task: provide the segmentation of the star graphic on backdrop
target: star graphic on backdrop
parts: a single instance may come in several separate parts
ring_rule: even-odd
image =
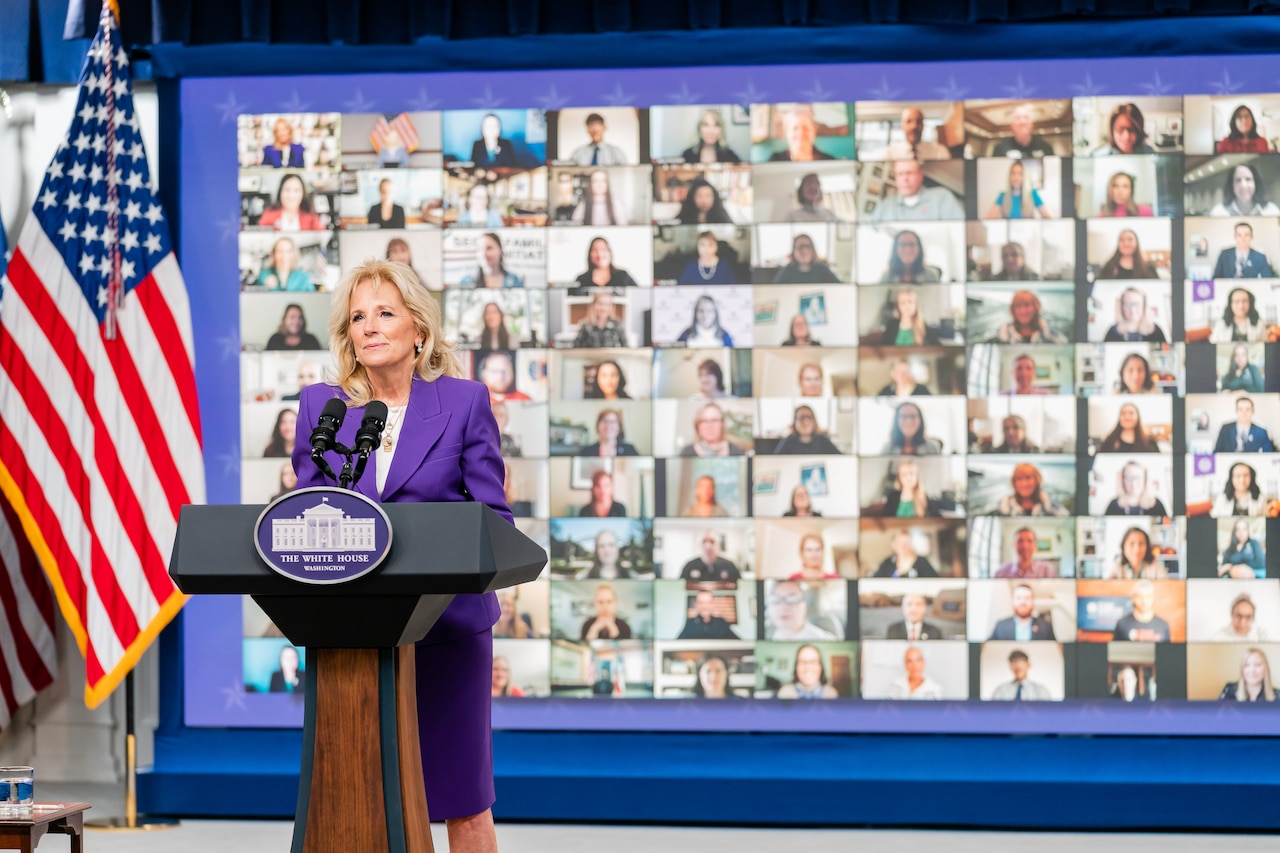
[[[901,90],[892,88],[886,78],[882,76],[878,88],[868,90],[867,94],[878,100],[892,101],[899,95]]]
[[[472,103],[481,108],[486,109],[493,109],[498,107],[505,102],[505,98],[499,98],[494,95],[490,86],[485,86],[482,96],[471,99]]]
[[[1138,84],[1139,88],[1149,95],[1155,96],[1169,94],[1173,89],[1173,85],[1162,80],[1158,71],[1155,73],[1151,82]]]
[[[229,687],[223,687],[220,691],[225,698],[224,710],[230,710],[233,706],[243,711],[248,711],[244,701],[245,693],[242,685],[236,683]]]
[[[282,111],[289,113],[303,113],[309,110],[311,103],[302,101],[298,91],[294,89],[289,100],[282,102],[279,106]]]
[[[221,467],[221,476],[225,479],[234,480],[240,472],[241,458],[238,448],[233,448],[231,452],[218,453],[215,457]]]
[[[221,348],[221,360],[225,362],[237,360],[241,350],[240,331],[238,325],[232,325],[227,335],[216,336],[215,340]]]
[[[733,93],[737,103],[741,105],[747,105],[765,102],[768,94],[767,92],[757,89],[753,80],[748,79],[745,88],[737,92]]]
[[[953,75],[949,75],[947,85],[933,90],[938,95],[944,99],[950,101],[961,101],[970,89],[958,86]]]
[[[682,80],[679,91],[668,93],[667,96],[671,103],[676,104],[685,105],[698,103],[702,93],[695,93],[690,91],[687,80]]]
[[[829,101],[835,97],[836,93],[825,88],[820,79],[815,77],[812,88],[799,92],[809,101],[815,103]]]
[[[635,100],[635,96],[624,91],[619,81],[615,86],[612,92],[600,96],[601,100],[606,104],[612,106],[623,106],[631,104]]]
[[[1028,98],[1036,91],[1035,87],[1027,85],[1023,79],[1022,75],[1018,74],[1013,85],[1003,87],[1003,90],[1012,97],[1018,99]]]
[[[376,105],[376,101],[371,99],[366,99],[361,89],[357,88],[354,97],[343,102],[343,106],[347,112],[356,113],[366,113],[373,112]]]
[[[241,226],[240,215],[233,213],[228,215],[225,219],[220,220],[216,222],[220,236],[220,242],[224,244],[237,238],[239,234]],[[131,222],[133,217],[130,217]]]
[[[440,100],[431,98],[425,88],[420,88],[418,95],[414,98],[406,100],[406,103],[416,111],[430,111],[437,107],[440,103]]]
[[[1106,85],[1097,84],[1093,81],[1090,73],[1086,71],[1085,77],[1083,82],[1078,84],[1072,84],[1071,89],[1080,97],[1090,97],[1099,95],[1106,90]]]
[[[1217,94],[1222,95],[1232,94],[1239,91],[1245,84],[1241,81],[1233,81],[1228,70],[1224,69],[1222,78],[1217,81],[1211,81],[1206,84]]]
[[[540,96],[534,98],[541,105],[544,110],[551,111],[558,110],[567,105],[569,101],[568,97],[558,92],[557,88],[553,83],[549,88],[547,92]]]
[[[222,112],[220,124],[224,124],[230,121],[235,121],[241,113],[246,111],[248,105],[237,101],[234,91],[228,91],[226,100],[220,104],[214,106]]]

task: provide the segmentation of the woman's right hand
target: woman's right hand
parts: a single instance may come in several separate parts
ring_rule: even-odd
[[[597,617],[593,622],[586,634],[585,640],[606,639],[613,639],[617,637],[619,632],[615,620],[602,617]]]

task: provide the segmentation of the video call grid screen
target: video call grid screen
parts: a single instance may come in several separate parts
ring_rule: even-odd
[[[1267,554],[1280,510],[1280,315],[1280,169],[1278,95],[1164,96],[776,102],[767,103],[329,112],[275,110],[237,115],[241,501],[262,504],[293,487],[287,452],[312,425],[292,423],[300,387],[328,376],[329,295],[346,272],[370,256],[405,262],[434,293],[468,375],[488,385],[507,467],[507,497],[519,527],[546,547],[551,558],[541,580],[504,593],[495,638],[495,698],[946,700],[1058,702],[1273,701],[1270,661],[1280,660],[1280,557]],[[247,598],[239,615],[244,693],[289,693],[289,644]]]

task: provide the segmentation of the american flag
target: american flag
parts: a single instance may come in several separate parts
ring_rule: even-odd
[[[52,683],[56,672],[55,618],[53,598],[48,584],[11,507],[0,496],[0,613],[4,614],[0,622],[0,730],[6,728],[18,707],[32,700],[37,692]],[[0,294],[7,262],[7,243],[2,221],[0,221]]]
[[[181,505],[204,500],[204,479],[188,297],[172,248],[168,226],[150,178],[132,98],[127,56],[107,5],[83,72],[75,115],[48,168],[36,202],[19,235],[0,302],[0,486],[48,576],[62,612],[86,660],[86,704],[92,708],[106,698],[186,601],[166,572]]]
[[[406,151],[413,152],[420,146],[419,137],[410,117],[407,113],[403,112],[388,120],[386,116],[380,116],[370,136],[371,142],[375,151],[380,153],[385,145],[387,135],[392,129],[398,133]]]

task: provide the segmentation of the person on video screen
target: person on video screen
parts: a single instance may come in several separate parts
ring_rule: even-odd
[[[793,681],[780,687],[775,696],[780,699],[837,699],[838,694],[834,687],[828,683],[822,653],[816,646],[804,645],[797,649],[793,672]]]
[[[1268,452],[1274,452],[1274,445],[1268,431],[1253,423],[1254,411],[1254,401],[1248,397],[1239,397],[1235,402],[1236,421],[1225,424],[1221,427],[1214,449],[1214,453]]]
[[[614,304],[613,295],[608,289],[594,291],[587,311],[587,315],[580,323],[573,344],[574,348],[619,348],[628,346],[624,329],[620,321],[614,317]]]
[[[586,131],[590,141],[576,148],[571,154],[569,159],[574,164],[580,166],[610,166],[627,164],[627,157],[620,148],[604,141],[607,127],[604,117],[594,112],[586,117],[585,123]]]
[[[808,599],[800,581],[780,580],[773,583],[767,594],[766,605],[766,638],[775,641],[831,641],[839,639],[834,633],[818,626],[809,620]]]
[[[606,457],[639,455],[635,446],[625,441],[625,436],[621,411],[617,409],[603,409],[597,414],[596,423],[597,441],[583,448],[578,455]]]
[[[576,278],[577,293],[582,293],[584,288],[595,287],[634,286],[638,284],[626,270],[614,266],[612,249],[606,238],[597,236],[589,242],[587,261],[587,270]]]
[[[1104,572],[1104,579],[1133,579],[1164,580],[1169,578],[1168,571],[1158,557],[1147,532],[1139,527],[1131,527],[1123,534],[1120,552],[1112,566]]]
[[[1136,184],[1136,176],[1125,172],[1117,172],[1108,180],[1107,196],[1097,215],[1101,218],[1130,217],[1149,217],[1155,215],[1149,205],[1136,203],[1133,198]]]
[[[285,645],[280,650],[278,662],[278,669],[271,676],[269,687],[269,692],[276,693],[286,692],[290,693],[302,690],[305,673],[300,661],[300,657],[298,649],[291,645]]]
[[[1235,247],[1223,250],[1219,255],[1213,275],[1214,279],[1239,278],[1273,278],[1273,271],[1266,255],[1252,248],[1253,234],[1252,226],[1247,222],[1239,222],[1233,228]]]
[[[312,277],[306,270],[298,268],[298,250],[295,241],[288,237],[280,237],[272,246],[269,265],[264,265],[258,277],[258,284],[271,291],[312,292],[316,290]]]
[[[682,225],[717,224],[729,224],[733,221],[718,192],[703,176],[693,180],[688,187],[676,220]]]
[[[739,640],[728,621],[721,617],[714,615],[715,607],[715,596],[710,590],[699,590],[695,596],[693,615],[689,616],[677,639],[682,640]]]
[[[1015,556],[1014,560],[1004,564],[994,573],[995,578],[1054,578],[1059,575],[1052,563],[1034,558],[1038,549],[1038,540],[1035,532],[1030,527],[1022,527],[1015,532],[1013,541]]]
[[[736,581],[740,579],[741,573],[734,563],[720,554],[719,547],[719,538],[714,530],[707,529],[702,532],[700,539],[700,555],[691,559],[683,566],[679,578],[686,581]]]
[[[816,284],[829,283],[839,283],[839,278],[827,264],[818,258],[812,239],[809,235],[800,234],[795,236],[788,263],[780,269],[774,279],[774,283]]]
[[[299,143],[293,142],[294,128],[286,118],[280,116],[273,125],[273,142],[264,149],[260,165],[276,168],[286,168],[301,169],[305,167],[304,147]]]
[[[681,158],[687,163],[723,163],[736,164],[741,162],[740,157],[732,150],[724,144],[724,120],[719,110],[708,108],[703,112],[698,125],[698,138],[695,144],[684,150]]]
[[[1010,242],[1001,247],[1001,257],[1002,267],[1000,272],[991,276],[991,280],[998,281],[1035,281],[1041,279],[1038,274],[1027,266],[1025,247],[1016,242]],[[1023,294],[1028,291],[1018,291]]]
[[[804,484],[797,484],[792,491],[789,508],[783,513],[783,517],[822,517],[822,513],[815,510],[809,490]]]
[[[999,140],[994,147],[991,156],[996,157],[1020,158],[1053,156],[1054,152],[1052,145],[1041,137],[1034,135],[1035,116],[1034,107],[1030,104],[1023,104],[1014,108],[1010,116],[1010,128],[1013,137]]]
[[[783,129],[784,139],[787,144],[787,149],[773,153],[770,157],[770,161],[781,161],[800,162],[820,160],[831,160],[835,158],[816,147],[815,142],[817,135],[817,124],[812,110],[807,108],[796,108],[786,112],[783,117]]]
[[[1242,163],[1227,172],[1222,193],[1222,201],[1214,205],[1209,214],[1211,216],[1280,216],[1280,207],[1267,199],[1265,184],[1256,166],[1252,163]]]
[[[1230,291],[1222,316],[1214,325],[1210,335],[1210,343],[1261,342],[1266,341],[1268,330],[1257,307],[1257,299],[1251,291],[1241,286]]]
[[[298,174],[286,174],[281,180],[274,204],[265,210],[259,220],[258,225],[262,227],[272,227],[279,231],[317,231],[323,228],[320,218],[312,209],[312,205],[303,179]]]
[[[459,226],[497,228],[503,225],[503,219],[499,212],[491,207],[491,197],[488,185],[482,182],[477,182],[468,190],[466,203],[464,209],[460,212],[455,224]]]
[[[1000,191],[986,215],[987,219],[1007,219],[1044,218],[1048,215],[1044,209],[1044,204],[1039,192],[1025,181],[1025,166],[1016,160],[1009,165],[1005,188]]]
[[[1106,507],[1104,515],[1135,515],[1161,518],[1168,517],[1167,508],[1152,490],[1147,468],[1139,462],[1131,461],[1124,465],[1118,473],[1117,495]]]
[[[614,499],[614,482],[613,477],[608,471],[598,470],[592,474],[591,501],[580,509],[578,515],[582,517],[626,517],[626,506]]]
[[[1147,135],[1144,117],[1139,107],[1131,102],[1115,106],[1108,119],[1108,142],[1094,151],[1092,156],[1144,154],[1155,154],[1155,150],[1147,141]]]
[[[596,589],[593,598],[595,613],[584,621],[579,637],[584,641],[601,640],[624,640],[632,638],[632,630],[627,622],[618,615],[618,605],[616,589],[610,584],[602,583]]]
[[[1047,687],[1027,677],[1031,667],[1027,653],[1019,649],[1015,649],[1010,654],[1008,660],[1013,679],[998,685],[991,696],[992,700],[1011,701],[1050,701],[1052,697]]]
[[[1214,501],[1213,512],[1214,517],[1237,516],[1266,516],[1266,502],[1263,498],[1256,471],[1252,466],[1242,462],[1231,464],[1222,494]]]
[[[1131,611],[1117,622],[1113,635],[1113,641],[1148,642],[1168,643],[1171,639],[1170,625],[1155,614],[1155,604],[1156,590],[1152,581],[1139,579],[1134,585],[1131,597]]]
[[[842,453],[827,435],[819,430],[815,413],[812,407],[805,405],[795,407],[791,431],[778,442],[772,453],[783,455],[838,455]]]
[[[838,222],[839,218],[830,208],[824,205],[824,196],[819,175],[815,173],[807,173],[802,177],[797,190],[797,207],[787,212],[783,218],[784,222]]]
[[[496,114],[488,113],[481,120],[481,138],[473,143],[470,160],[475,167],[487,169],[496,168],[516,168],[522,165],[511,140],[503,137],[501,120]]]
[[[729,674],[729,666],[724,657],[716,654],[708,654],[699,664],[696,675],[697,679],[694,686],[694,693],[697,698],[710,699],[721,699],[730,698],[736,695],[728,690]]]
[[[1042,474],[1036,466],[1029,463],[1020,463],[1015,466],[1011,476],[1012,493],[1002,498],[995,513],[1002,516],[1048,516],[1061,517],[1069,515],[1066,509],[1055,501],[1044,488]]]
[[[880,222],[959,220],[964,219],[963,207],[951,191],[941,186],[925,187],[923,167],[918,160],[895,160],[891,166],[897,193],[882,200],[874,213],[873,220]]]
[[[476,242],[477,268],[463,277],[460,283],[460,287],[489,288],[515,288],[523,286],[523,280],[517,275],[506,270],[505,263],[505,255],[501,240],[497,234],[491,232],[482,234]]]
[[[1266,575],[1265,550],[1261,543],[1253,536],[1248,519],[1240,518],[1234,522],[1229,542],[1224,549],[1218,572],[1218,577],[1234,579],[1263,579]]]
[[[617,535],[611,530],[605,529],[598,532],[594,540],[592,562],[592,566],[578,575],[578,579],[600,580],[633,579],[636,572],[620,563],[621,551]]]
[[[1232,600],[1230,610],[1230,619],[1228,623],[1216,631],[1209,639],[1214,642],[1268,642],[1272,640],[1271,632],[1257,623],[1256,605],[1249,593],[1241,593]]]
[[[406,227],[405,209],[394,201],[394,184],[389,178],[384,178],[378,183],[379,202],[370,207],[367,216],[368,224],[386,228],[402,229]]]
[[[1241,661],[1239,679],[1234,682],[1228,682],[1224,687],[1219,697],[1219,701],[1254,702],[1277,702],[1277,695],[1270,671],[1268,658],[1263,650],[1249,647]]]
[[[992,452],[999,453],[1041,453],[1039,446],[1028,438],[1026,420],[1020,415],[1006,415],[1001,422],[1001,431],[1002,443],[993,448]]]
[[[910,531],[900,528],[893,533],[891,541],[892,553],[881,562],[873,576],[879,578],[935,578],[939,576],[937,571],[924,556],[919,554]]]
[[[1052,641],[1056,639],[1052,624],[1049,620],[1034,615],[1035,607],[1035,592],[1028,584],[1018,584],[1012,589],[1011,596],[1012,616],[997,621],[990,636],[990,640],[1026,642],[1035,641]]]
[[[1105,333],[1104,342],[1127,342],[1136,341],[1163,344],[1168,342],[1163,331],[1154,321],[1148,309],[1147,296],[1143,291],[1132,287],[1126,289],[1117,300],[1116,311],[1117,321]],[[1123,233],[1121,237],[1122,245],[1126,238]]]
[[[522,698],[526,695],[520,687],[511,683],[511,667],[509,659],[503,656],[494,656],[492,664],[492,677],[491,694],[493,698],[505,697]]]
[[[789,335],[782,343],[783,347],[800,346],[821,346],[821,342],[813,338],[807,318],[802,314],[797,314],[792,317],[789,329]]]
[[[903,620],[889,625],[886,632],[886,638],[892,640],[901,640],[918,641],[944,639],[943,631],[932,623],[925,621],[928,605],[927,597],[919,593],[907,593],[903,595],[901,605]]]
[[[916,396],[927,396],[932,394],[925,385],[916,382],[912,373],[911,363],[906,358],[899,358],[894,361],[890,369],[890,382],[880,389],[877,396],[891,396],[895,397]]]
[[[924,674],[926,663],[922,650],[913,646],[904,653],[903,674],[894,678],[889,685],[887,698],[899,700],[940,700],[944,698],[941,685]]]
[[[1010,322],[1002,324],[993,340],[994,343],[1013,344],[1033,344],[1037,343],[1062,344],[1069,342],[1067,336],[1051,326],[1048,320],[1041,313],[1041,302],[1035,294],[1027,290],[1020,290],[1013,294],[1010,306]],[[1008,244],[1003,248],[1006,252],[1017,244]]]
[[[315,336],[307,332],[305,315],[301,306],[295,303],[291,303],[285,308],[280,325],[275,333],[270,336],[265,347],[269,351],[292,350],[318,350],[323,349]]]

